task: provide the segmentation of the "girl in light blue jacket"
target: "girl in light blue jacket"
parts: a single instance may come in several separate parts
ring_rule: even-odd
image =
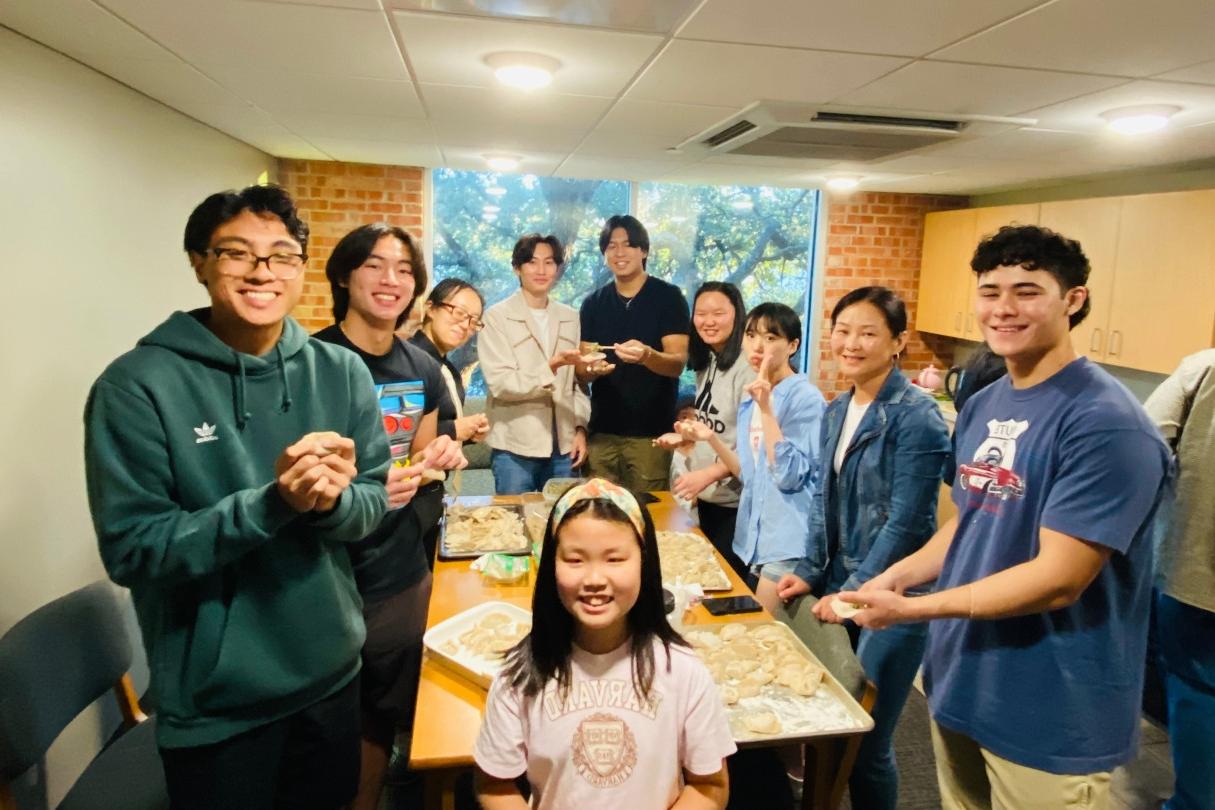
[[[793,358],[800,344],[801,320],[791,308],[777,303],[763,303],[751,310],[745,323],[743,349],[749,365],[758,372],[755,380],[748,385],[738,413],[737,450],[726,446],[706,425],[692,421],[680,423],[680,431],[686,438],[707,441],[730,471],[743,482],[734,539],[734,552],[751,567],[757,599],[773,614],[780,604],[776,583],[812,555],[809,530],[815,487],[818,439],[825,401],[818,389],[793,367]]]

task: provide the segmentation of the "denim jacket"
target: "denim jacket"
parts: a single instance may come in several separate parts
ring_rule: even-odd
[[[811,551],[809,530],[817,465],[815,442],[826,401],[804,374],[793,374],[776,385],[771,391],[772,407],[784,438],[775,444],[775,464],[768,464],[766,447],[761,447],[758,465],[754,460],[748,440],[755,402],[747,396],[739,406],[736,439],[736,449],[740,463],[743,486],[739,504],[733,549],[744,562],[751,565],[786,560],[801,560]]]
[[[852,392],[841,395],[828,406],[822,426],[818,476],[811,527],[813,553],[797,571],[811,585],[828,593],[855,589],[896,562],[918,550],[935,533],[937,502],[943,465],[950,449],[948,429],[935,402],[896,369],[890,373],[856,429],[837,474],[833,463]]]

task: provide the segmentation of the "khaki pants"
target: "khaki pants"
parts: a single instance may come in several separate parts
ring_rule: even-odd
[[[1110,806],[1110,774],[1106,772],[1082,775],[1059,775],[1023,766],[1004,759],[983,748],[971,738],[940,726],[932,722],[932,736],[943,810],[1108,810]]]
[[[610,434],[597,433],[591,436],[588,443],[588,476],[604,477],[634,492],[662,491],[670,488],[669,480],[672,452],[652,445],[652,439],[643,437],[628,437]]]

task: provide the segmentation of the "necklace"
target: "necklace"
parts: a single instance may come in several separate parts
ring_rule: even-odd
[[[632,297],[626,297],[620,294],[619,291],[614,289],[616,296],[626,311],[629,311],[636,297],[636,294]]]

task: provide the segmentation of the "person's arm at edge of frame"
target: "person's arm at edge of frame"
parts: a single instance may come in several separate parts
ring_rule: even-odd
[[[715,773],[703,775],[695,774],[684,768],[683,773],[685,785],[676,801],[671,806],[670,810],[723,810],[728,802],[729,794],[729,778],[725,760],[723,760],[721,769]]]

